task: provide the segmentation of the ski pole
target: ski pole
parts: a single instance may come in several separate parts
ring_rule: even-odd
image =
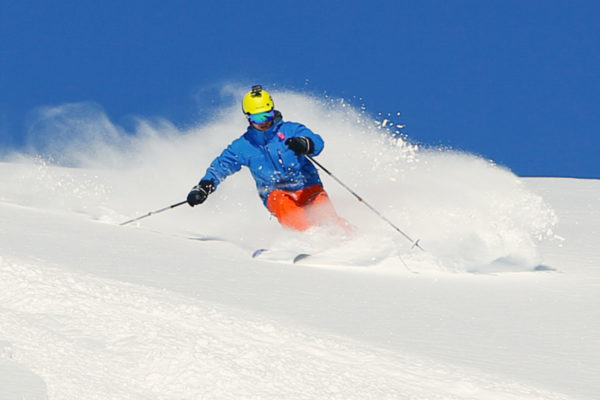
[[[186,203],[187,203],[187,199],[186,201],[182,201],[180,202],[158,210],[148,212],[147,214],[141,216],[124,222],[119,225],[125,225],[131,223],[158,213],[177,207]]]
[[[412,247],[417,247],[423,251],[425,251],[419,244],[420,239],[414,240],[383,215],[367,202],[359,195],[350,188],[339,179],[326,168],[309,155],[305,155],[308,159],[336,181],[358,199],[358,201],[362,203],[383,220],[388,223],[391,227],[402,235],[408,240],[412,243]]]

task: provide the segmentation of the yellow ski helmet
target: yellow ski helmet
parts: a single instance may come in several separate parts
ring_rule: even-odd
[[[274,109],[274,102],[271,96],[267,91],[263,90],[261,85],[253,85],[251,91],[244,96],[242,103],[242,109],[245,114],[253,114],[271,111]]]

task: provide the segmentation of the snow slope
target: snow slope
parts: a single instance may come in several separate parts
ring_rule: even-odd
[[[235,120],[236,104],[205,125],[182,131],[164,121],[141,121],[135,136],[126,135],[93,106],[71,105],[41,111],[39,130],[31,133],[32,144],[65,166],[61,166],[18,155],[0,164],[0,399],[209,399],[237,398],[283,399],[595,399],[599,388],[600,356],[599,280],[600,181],[542,178],[521,179],[488,161],[458,152],[421,149],[402,138],[388,140],[390,132],[358,111],[338,101],[325,102],[296,93],[277,93],[278,106],[289,120],[301,120],[325,137],[328,146],[319,160],[410,234],[421,239],[426,252],[410,249],[409,243],[324,175],[323,179],[339,212],[357,226],[357,235],[345,239],[326,229],[299,235],[282,230],[262,207],[246,172],[230,177],[202,207],[183,206],[127,226],[118,226],[123,221],[181,200],[203,172],[210,159],[242,129],[244,120]],[[317,251],[333,248],[368,255],[364,266],[309,266],[250,259],[251,252],[260,247]]]

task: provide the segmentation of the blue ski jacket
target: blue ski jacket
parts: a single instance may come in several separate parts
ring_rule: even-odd
[[[282,121],[277,117],[268,131],[260,131],[250,125],[245,133],[240,137],[232,142],[220,155],[213,160],[207,170],[203,180],[214,180],[214,189],[228,176],[240,170],[242,166],[248,167],[256,183],[258,193],[265,205],[269,194],[274,190],[295,191],[316,184],[322,184],[315,166],[303,155],[298,156],[284,143],[288,138],[302,136],[310,138],[314,144],[311,156],[319,155],[325,145],[322,138],[300,123]]]

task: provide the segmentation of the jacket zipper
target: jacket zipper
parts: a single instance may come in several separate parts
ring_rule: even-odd
[[[265,143],[264,147],[268,155],[268,157],[273,166],[274,173],[275,172],[283,173],[281,172],[283,172],[278,166],[272,155],[271,156],[269,145],[267,144],[268,142],[266,138],[266,134],[264,134]]]

